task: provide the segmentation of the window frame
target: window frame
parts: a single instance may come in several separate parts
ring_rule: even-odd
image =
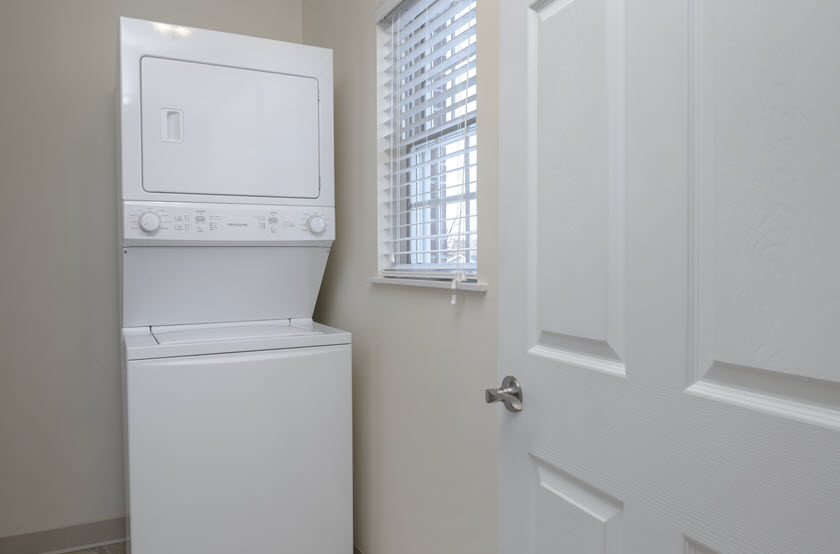
[[[398,8],[409,8],[421,0],[385,0],[376,11],[377,59],[377,212],[377,275],[371,282],[410,281],[413,286],[427,281],[436,282],[435,287],[440,288],[440,281],[449,282],[453,280],[472,285],[464,289],[482,291],[487,288],[478,283],[480,267],[478,260],[477,239],[479,235],[477,224],[478,213],[474,216],[476,224],[475,234],[476,260],[474,266],[468,262],[466,267],[454,267],[450,264],[406,264],[396,267],[390,260],[389,246],[394,240],[386,229],[394,215],[388,204],[393,202],[390,169],[392,161],[389,151],[391,144],[388,135],[392,130],[389,112],[391,105],[389,98],[392,90],[388,83],[390,66],[389,57],[391,52],[388,44],[391,38],[389,16]],[[478,110],[465,112],[464,120],[458,119],[431,135],[440,137],[450,133],[454,136],[461,134],[460,140],[464,140],[464,157],[469,151],[468,139],[473,138],[477,152],[477,130]],[[475,200],[477,206],[479,198],[478,187],[478,163],[477,158],[474,167],[468,166],[461,169],[475,173],[475,187],[469,187],[470,180],[465,178],[466,191],[457,202],[463,201],[468,214],[458,218],[470,217],[470,200]],[[412,239],[399,237],[396,241],[408,243]],[[477,20],[474,29],[476,44],[478,39]],[[471,134],[461,130],[465,128],[474,130]],[[475,73],[477,82],[478,64],[476,60]],[[439,199],[425,201],[440,204]],[[422,140],[428,141],[430,136]]]

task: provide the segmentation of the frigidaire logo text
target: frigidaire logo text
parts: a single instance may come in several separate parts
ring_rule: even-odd
[[[227,223],[228,226],[235,227],[246,227],[249,225],[245,223]]]

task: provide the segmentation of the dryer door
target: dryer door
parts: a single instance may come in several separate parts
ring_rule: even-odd
[[[145,56],[141,61],[142,125],[142,186],[145,191],[159,193],[318,199],[320,192],[319,165],[319,101],[318,80],[309,77]]]

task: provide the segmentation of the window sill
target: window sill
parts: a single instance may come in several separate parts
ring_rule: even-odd
[[[433,288],[451,290],[451,281],[447,281],[423,279],[416,279],[397,277],[372,277],[367,280],[374,284],[396,285],[405,286]],[[458,292],[487,293],[487,284],[479,282],[463,282],[458,284]]]

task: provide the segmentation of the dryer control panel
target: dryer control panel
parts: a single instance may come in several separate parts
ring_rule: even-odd
[[[285,245],[323,243],[331,243],[335,237],[335,209],[326,207],[258,205],[165,202],[123,202],[123,246],[197,244],[215,244],[264,245],[268,243],[276,243]]]

